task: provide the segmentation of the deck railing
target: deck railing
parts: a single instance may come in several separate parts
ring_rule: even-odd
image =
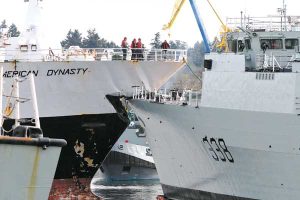
[[[293,57],[292,55],[283,55],[265,54],[257,54],[256,57],[256,65],[258,69],[272,69],[272,71],[275,71],[275,68],[281,68],[279,69],[287,68],[291,68],[290,64]]]
[[[232,29],[239,27],[240,27],[246,30],[257,31],[300,31],[299,20],[300,22],[300,16],[290,16],[286,17],[282,16],[277,16],[257,17],[230,18],[226,18],[226,25]]]
[[[199,107],[201,98],[201,91],[196,91],[187,89],[181,90],[175,90],[163,89],[155,90],[151,92],[144,89],[144,87],[133,87],[133,94],[132,98],[134,99],[138,99],[159,103],[174,104],[183,105],[187,105],[195,107]]]
[[[157,61],[176,62],[180,62],[184,59],[187,60],[187,50],[181,49],[169,49],[165,50],[161,49],[150,49],[138,48],[134,49],[130,48],[129,49],[115,48],[71,48],[63,50],[61,49],[45,49],[43,50],[27,48],[22,48],[15,50],[11,50],[3,48],[0,48],[0,62],[19,61],[27,62],[42,61],[103,61],[127,60],[128,61]]]

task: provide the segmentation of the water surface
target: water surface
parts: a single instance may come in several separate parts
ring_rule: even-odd
[[[155,200],[157,195],[163,194],[161,186],[158,180],[135,181],[110,181],[96,180],[94,179],[92,184],[91,187],[93,193],[103,199],[108,200]]]

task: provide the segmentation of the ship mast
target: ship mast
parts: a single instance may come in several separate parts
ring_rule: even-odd
[[[277,10],[280,14],[281,20],[281,31],[287,31],[287,27],[286,12],[286,7],[285,0],[283,0],[283,3],[282,8],[278,8]]]

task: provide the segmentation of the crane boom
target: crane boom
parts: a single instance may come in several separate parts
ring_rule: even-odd
[[[198,27],[201,33],[202,37],[205,47],[205,53],[210,53],[210,49],[209,40],[207,34],[207,33],[204,26],[198,10],[197,5],[196,5],[194,0],[189,0],[191,6],[195,17],[197,22]]]
[[[199,13],[196,5],[194,0],[189,0],[191,6],[196,20],[197,22],[197,24],[202,36],[204,44],[205,44],[205,52],[208,53],[210,52],[209,42],[208,37]],[[170,29],[173,25],[176,18],[186,0],[177,0],[174,7],[172,17],[171,15],[171,20],[167,24],[163,26],[163,30]]]
[[[210,1],[211,0],[206,0],[221,24],[222,30],[220,33],[221,37],[221,42],[219,42],[216,46],[217,48],[222,49],[226,52],[228,51],[227,36],[228,32],[231,32],[231,29],[226,26],[212,5]],[[189,0],[191,6],[200,31],[202,36],[205,47],[206,53],[210,53],[209,41],[199,13],[198,8],[197,8],[194,0]],[[177,0],[174,7],[173,12],[171,19],[168,24],[164,25],[163,30],[170,29],[174,23],[175,20],[182,7],[186,0]]]
[[[177,0],[175,4],[171,18],[169,22],[170,23],[168,23],[163,26],[163,30],[166,30],[171,28],[172,27],[177,16],[180,11],[186,0]]]

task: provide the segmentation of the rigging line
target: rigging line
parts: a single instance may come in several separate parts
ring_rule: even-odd
[[[13,94],[15,87],[15,81],[14,81],[11,87],[13,87],[11,89],[11,91],[10,95],[8,97],[7,103],[5,107],[8,107],[12,96],[13,96]]]
[[[187,62],[185,62],[185,63],[188,68],[196,78],[200,81],[202,81],[202,80],[191,68]]]

